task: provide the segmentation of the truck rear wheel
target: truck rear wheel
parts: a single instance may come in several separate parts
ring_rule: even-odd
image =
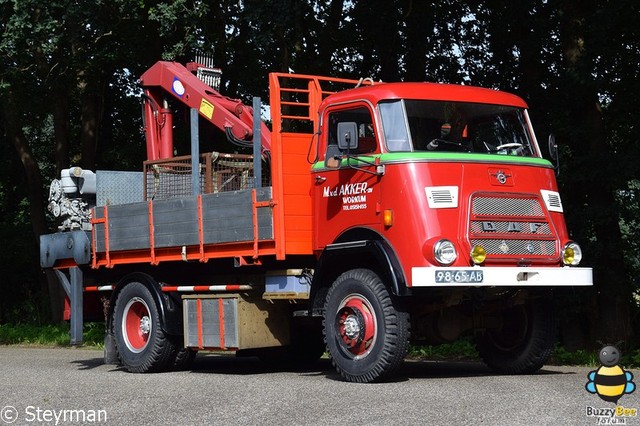
[[[159,371],[165,369],[176,358],[176,349],[174,344],[164,332],[161,327],[158,307],[149,289],[140,282],[130,282],[122,289],[117,298],[114,311],[114,333],[117,350],[123,365],[129,372],[142,373]]]
[[[408,314],[399,308],[379,276],[369,269],[355,269],[346,272],[339,276],[328,292],[325,307],[324,331],[327,348],[334,366],[339,374],[347,381],[365,383],[383,380],[396,371],[403,361],[408,349],[409,327]]]
[[[515,306],[505,310],[501,314],[501,325],[498,329],[489,330],[477,339],[476,344],[480,356],[489,367],[498,372],[506,374],[528,374],[536,372],[544,365],[551,353],[556,340],[556,324],[553,303],[546,298],[532,300],[522,305]]]
[[[189,348],[181,348],[177,350],[170,370],[177,371],[182,371],[190,369],[197,354],[197,350]]]

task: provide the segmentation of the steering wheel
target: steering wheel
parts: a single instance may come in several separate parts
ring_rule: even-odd
[[[460,144],[455,142],[437,138],[432,140],[427,144],[427,150],[433,151],[434,150],[438,150],[440,145],[440,144],[454,148],[455,148],[456,151],[468,151],[468,149]]]
[[[502,149],[511,148],[521,148],[524,146],[520,143],[505,143],[507,144],[503,144],[496,147],[495,150],[498,151]]]

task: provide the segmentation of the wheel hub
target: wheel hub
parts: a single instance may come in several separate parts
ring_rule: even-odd
[[[355,315],[350,315],[344,320],[344,324],[343,324],[345,336],[349,339],[355,339],[359,335],[361,328],[358,320]]]
[[[356,356],[356,358],[366,356],[372,347],[375,336],[376,324],[372,309],[367,301],[358,295],[352,295],[343,301],[340,308],[337,313],[336,322],[336,328],[339,339],[347,351]]]
[[[149,334],[151,328],[150,325],[150,320],[149,316],[143,316],[140,321],[140,330],[142,334],[147,335]]]

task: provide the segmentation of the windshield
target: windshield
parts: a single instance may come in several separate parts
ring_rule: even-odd
[[[387,149],[392,152],[413,151],[434,151],[469,152],[491,154],[504,154],[526,156],[536,156],[528,129],[524,109],[511,106],[442,101],[414,100],[398,100],[379,104]]]

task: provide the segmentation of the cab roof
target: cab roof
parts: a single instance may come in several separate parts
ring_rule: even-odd
[[[471,86],[436,83],[429,83],[400,82],[396,83],[378,83],[338,92],[327,97],[319,109],[324,110],[327,106],[362,100],[367,101],[375,106],[382,101],[401,99],[442,101],[463,102],[502,105],[527,108],[525,101],[516,95],[496,90]]]

